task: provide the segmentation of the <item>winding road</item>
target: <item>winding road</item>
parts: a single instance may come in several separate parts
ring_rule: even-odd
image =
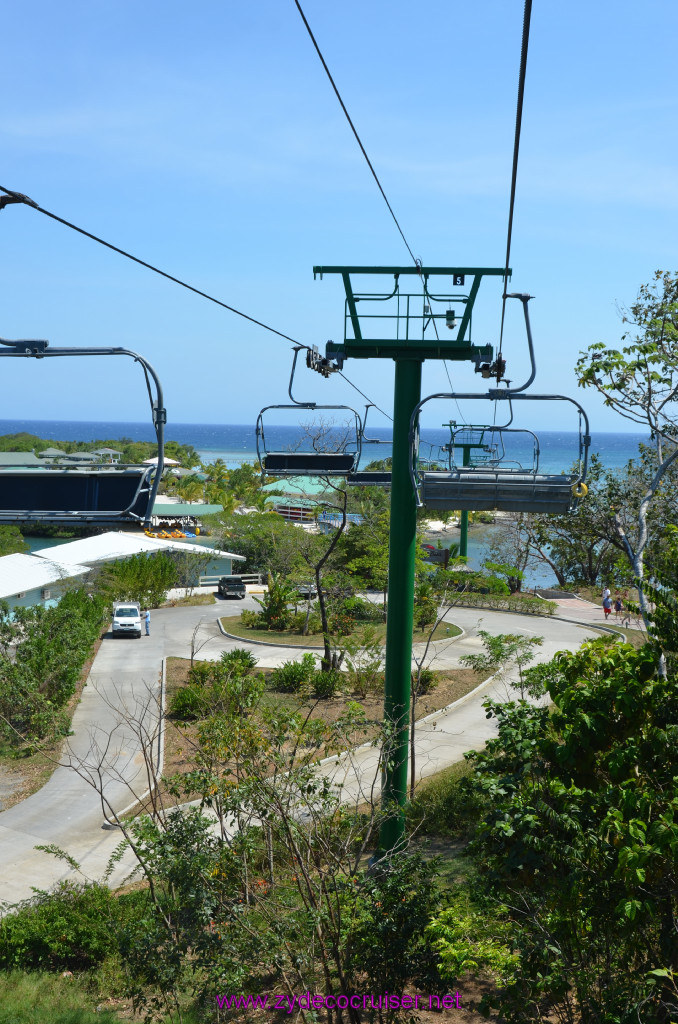
[[[70,866],[35,846],[54,843],[76,860],[87,878],[100,879],[121,837],[118,830],[105,826],[101,798],[89,782],[102,783],[107,800],[119,812],[145,789],[146,773],[139,732],[157,744],[157,717],[162,661],[167,656],[189,657],[192,641],[199,659],[217,660],[222,651],[246,644],[222,636],[216,620],[232,611],[232,604],[220,600],[215,605],[167,608],[153,612],[151,636],[138,640],[105,638],[95,659],[74,718],[62,762],[42,789],[0,815],[0,903],[13,903],[31,896],[34,888],[46,889],[74,874]],[[560,618],[539,618],[478,609],[455,608],[449,618],[465,630],[462,638],[437,642],[433,668],[458,667],[460,656],[481,651],[478,628],[495,633],[517,632],[545,637],[536,660],[547,661],[559,650],[573,650],[594,633],[589,624],[603,624],[600,609],[574,599],[561,602]],[[481,703],[488,697],[507,699],[507,684],[490,680],[455,704],[419,722],[416,729],[417,769],[420,777],[434,773],[459,760],[466,750],[481,748],[497,729],[494,720],[487,720]],[[343,785],[346,798],[357,798],[374,777],[377,756],[374,748],[365,747],[324,764],[322,769]],[[303,649],[257,646],[253,648],[261,667],[275,666],[303,653]],[[67,760],[89,763],[89,780],[66,765]],[[122,881],[132,862],[124,858],[112,876],[112,882]],[[236,608],[256,607],[250,595]],[[139,729],[129,728],[130,717],[139,722]]]

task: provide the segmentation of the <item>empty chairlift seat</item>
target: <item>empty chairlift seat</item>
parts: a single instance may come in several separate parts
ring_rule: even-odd
[[[263,470],[268,474],[277,476],[314,475],[348,476],[356,467],[356,453],[337,452],[333,453],[318,453],[306,451],[284,451],[282,452],[269,452],[262,456],[261,463]]]
[[[53,524],[95,523],[110,524],[129,522],[149,526],[164,461],[164,428],[166,417],[161,384],[151,364],[139,353],[120,347],[50,348],[47,340],[9,340],[0,338],[0,358],[41,359],[79,356],[127,356],[141,366],[144,373],[158,448],[157,465],[131,465],[111,464],[91,466],[91,462],[110,454],[117,455],[109,449],[95,453],[75,453],[70,456],[56,450],[42,452],[50,457],[49,463],[37,466],[29,457],[23,465],[19,454],[15,465],[4,464],[0,469],[0,523],[20,523],[43,522]],[[71,461],[71,465],[53,464],[50,458],[56,455]]]
[[[66,469],[49,467],[34,469],[14,467],[0,470],[0,522],[42,522],[59,523],[88,522],[97,523],[142,522],[146,517],[155,466],[127,466],[122,468],[88,469]]]
[[[576,497],[572,489],[577,487],[579,477],[575,475],[554,475],[507,470],[469,467],[445,472],[425,472],[420,474],[420,494],[422,505],[435,510],[531,512],[536,513],[565,514],[576,504]]]
[[[437,511],[494,511],[554,514],[565,514],[574,509],[587,492],[586,481],[590,435],[585,410],[574,400],[560,395],[535,395],[509,391],[495,392],[484,395],[473,393],[443,393],[431,396],[419,403],[412,415],[410,433],[411,464],[410,471],[418,505]],[[577,439],[578,459],[573,460],[578,472],[549,473],[541,472],[539,439],[532,429],[510,426],[513,417],[512,404],[526,401],[563,401],[573,405],[579,414],[580,421]],[[451,430],[451,441],[445,448],[450,459],[445,469],[426,464],[420,459],[418,421],[422,407],[432,399],[501,401],[508,406],[509,422],[499,426],[461,426],[452,421],[447,425]],[[483,462],[487,449],[492,461]]]

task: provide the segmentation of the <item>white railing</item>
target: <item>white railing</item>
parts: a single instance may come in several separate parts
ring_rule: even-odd
[[[253,585],[262,585],[262,574],[255,573],[253,574],[242,574],[226,576],[227,579],[240,579],[243,583]],[[216,586],[225,574],[220,574],[216,575],[199,575],[199,586]]]

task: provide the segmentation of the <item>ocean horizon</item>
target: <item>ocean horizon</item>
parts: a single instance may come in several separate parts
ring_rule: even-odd
[[[255,428],[252,424],[167,423],[166,440],[194,446],[202,462],[213,462],[220,457],[229,468],[257,461]],[[0,435],[29,433],[52,442],[65,441],[92,442],[118,440],[155,442],[153,426],[148,422],[118,421],[29,420],[8,419],[0,421]],[[537,431],[540,448],[539,468],[544,472],[566,472],[578,456],[579,438],[575,431]],[[598,454],[607,469],[621,468],[638,454],[638,444],[647,442],[648,436],[640,433],[594,432],[590,451]],[[391,429],[368,426],[369,436],[377,440],[363,443],[361,465],[388,457],[391,453]],[[266,437],[271,450],[286,450],[294,446],[304,434],[298,426],[272,424],[266,426]],[[525,465],[531,461],[534,444],[532,437],[526,434],[506,435],[505,459]],[[421,440],[435,448],[450,441],[449,430],[441,428],[421,428]]]

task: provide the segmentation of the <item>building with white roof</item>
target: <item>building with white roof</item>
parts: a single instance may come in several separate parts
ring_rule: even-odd
[[[149,537],[145,535],[120,531],[111,531],[35,551],[36,556],[48,559],[57,559],[63,563],[72,563],[90,566],[142,554],[149,554],[174,551],[211,556],[210,560],[200,573],[207,576],[231,575],[233,561],[244,562],[244,557],[233,553],[224,552],[217,549],[184,541]]]
[[[41,557],[31,554],[15,553],[0,557],[0,600],[7,602],[10,608],[39,605],[43,607],[54,607],[62,595],[64,582],[84,575],[90,571],[89,566],[70,562],[61,562],[55,558]]]

